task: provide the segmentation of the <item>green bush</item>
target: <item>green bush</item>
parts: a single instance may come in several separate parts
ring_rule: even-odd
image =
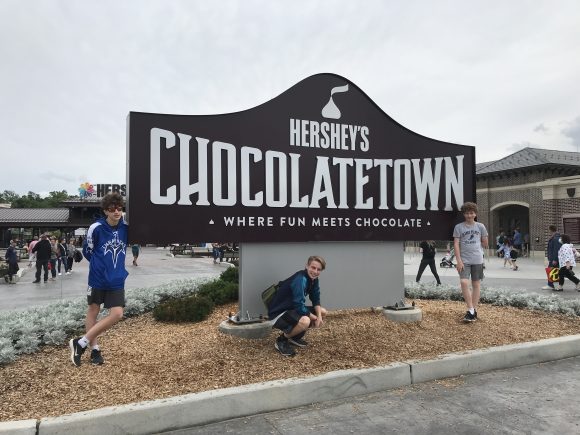
[[[237,283],[239,282],[239,268],[237,267],[230,267],[224,271],[219,277],[219,279],[224,280],[222,281]]]
[[[234,302],[238,301],[238,283],[234,282],[228,282],[221,279],[219,279],[200,285],[198,288],[197,294],[208,298],[216,305],[222,305],[230,302]]]
[[[175,322],[198,322],[206,319],[213,309],[214,304],[209,298],[199,295],[194,295],[188,297],[177,299],[171,299],[157,306],[153,310],[153,314],[156,320],[160,321]]]

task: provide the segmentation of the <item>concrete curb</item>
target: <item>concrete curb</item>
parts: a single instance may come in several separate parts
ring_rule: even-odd
[[[33,435],[37,433],[37,420],[33,419],[28,420],[10,421],[4,422],[0,422],[0,434],[13,435]]]
[[[338,371],[308,378],[282,380],[211,391],[127,405],[104,408],[90,411],[42,419],[36,432],[15,432],[21,425],[33,423],[31,427],[36,427],[36,420],[29,420],[0,423],[0,433],[24,433],[55,434],[75,433],[92,434],[120,434],[131,433],[142,434],[166,431],[251,415],[351,397],[447,377],[478,373],[580,356],[580,335],[569,336],[445,355],[430,361],[409,361],[376,368]]]
[[[522,343],[447,355],[428,361],[410,361],[412,383],[419,383],[448,377],[485,372],[494,370],[511,368],[519,366],[563,359],[580,355],[580,335],[574,335],[532,342]]]
[[[166,399],[108,408],[51,418],[43,418],[40,423],[39,433],[43,435],[48,434],[80,433],[87,434],[138,434],[153,433],[209,423],[239,417],[301,406],[308,404],[369,393],[410,384],[410,373],[408,364],[397,363],[388,366],[370,369],[337,371],[310,378],[282,380],[205,392]]]

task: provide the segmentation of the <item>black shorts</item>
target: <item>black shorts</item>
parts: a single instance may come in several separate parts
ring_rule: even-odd
[[[125,307],[125,289],[115,290],[107,290],[99,289],[88,287],[87,292],[87,301],[88,305],[95,304],[99,305],[104,304],[104,308],[121,307]]]
[[[272,328],[281,329],[284,333],[288,333],[299,323],[300,318],[304,316],[295,310],[287,310],[277,319]],[[310,306],[305,307],[313,314],[315,314],[314,307]]]

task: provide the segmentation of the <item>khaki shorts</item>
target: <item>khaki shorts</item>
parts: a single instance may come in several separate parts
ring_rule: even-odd
[[[484,277],[483,268],[483,264],[477,264],[473,265],[464,265],[463,271],[459,272],[460,279],[470,279],[470,277],[472,281],[481,281]]]

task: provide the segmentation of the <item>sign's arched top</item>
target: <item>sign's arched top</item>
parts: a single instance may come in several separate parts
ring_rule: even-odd
[[[463,202],[474,199],[475,152],[473,147],[453,144],[427,138],[404,128],[387,115],[360,89],[345,78],[332,74],[318,74],[305,79],[269,102],[242,112],[217,115],[167,115],[130,112],[128,119],[128,186],[130,190],[128,211],[133,239],[140,242],[161,243],[180,241],[255,241],[394,240],[445,239],[450,235],[459,208]]]

